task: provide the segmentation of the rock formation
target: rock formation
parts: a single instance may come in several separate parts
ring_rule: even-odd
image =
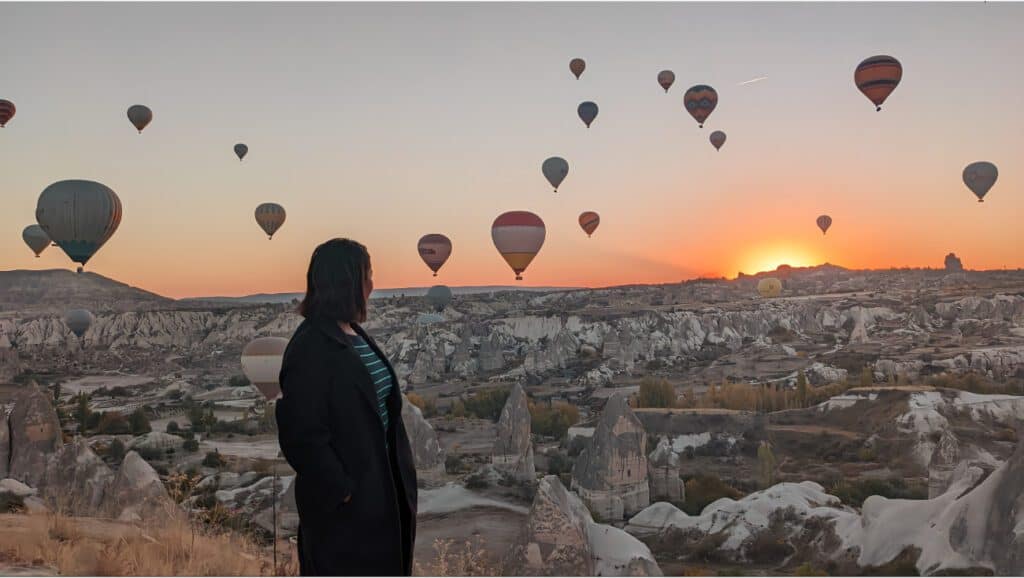
[[[935,447],[928,468],[928,495],[929,499],[937,497],[946,492],[950,485],[951,478],[960,461],[959,441],[953,432],[948,429],[943,429],[938,442]]]
[[[43,476],[49,457],[62,446],[62,435],[59,421],[50,397],[33,383],[20,390],[14,398],[14,407],[9,417],[11,445],[11,453],[8,476],[35,487]]]
[[[945,257],[944,264],[945,270],[948,272],[962,272],[964,269],[961,261],[954,253],[950,253]]]
[[[403,397],[402,418],[410,441],[418,479],[431,478],[440,478],[444,473],[445,454],[439,443],[436,433],[428,421],[424,418],[420,409]]]
[[[0,328],[0,384],[11,382],[20,371],[19,357],[17,351],[13,348],[11,343],[3,328]]]
[[[131,451],[125,457],[115,477],[105,492],[104,506],[111,516],[126,521],[139,521],[154,515],[166,514],[173,509],[173,505],[158,474],[138,453]]]
[[[50,457],[39,485],[43,498],[56,509],[71,512],[76,515],[89,516],[100,514],[106,491],[115,476],[108,466],[92,450],[84,438],[76,442],[66,444],[57,452]]]
[[[531,436],[531,418],[526,395],[521,385],[516,384],[511,391],[500,416],[497,429],[497,437],[492,452],[492,464],[498,469],[519,482],[534,482],[536,478],[533,447]]]
[[[501,370],[505,364],[503,346],[500,339],[496,333],[491,333],[489,337],[481,342],[479,354],[479,367],[482,372],[492,372]]]
[[[615,393],[607,402],[595,431],[587,446],[579,456],[574,466],[572,474],[572,486],[581,496],[592,511],[604,520],[621,520],[645,508],[650,502],[646,441],[646,433],[641,423],[630,407],[624,395]]]
[[[11,443],[10,432],[6,411],[1,405],[0,407],[0,479],[7,478],[9,473],[10,455],[10,447]]]
[[[650,496],[654,500],[662,500],[679,503],[685,501],[685,488],[684,483],[680,476],[680,463],[679,456],[673,450],[667,437],[662,437],[654,451],[648,456]]]

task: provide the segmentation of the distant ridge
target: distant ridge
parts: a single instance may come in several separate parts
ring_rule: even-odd
[[[264,293],[238,297],[215,296],[211,297],[191,297],[178,300],[179,303],[249,304],[274,304],[287,303],[303,297],[304,293]],[[541,292],[551,292],[575,290],[577,287],[534,287],[512,286],[466,286],[462,287],[451,287],[453,294],[460,295],[481,294],[508,291]],[[375,289],[370,299],[393,297],[403,295],[410,297],[417,297],[426,295],[429,287],[411,287],[405,288]]]
[[[61,312],[70,308],[87,308],[95,313],[145,310],[173,305],[174,300],[91,272],[76,273],[65,269],[23,270],[0,271],[0,311],[16,311],[20,313],[48,313]]]

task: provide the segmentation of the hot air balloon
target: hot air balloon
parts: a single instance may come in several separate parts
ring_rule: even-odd
[[[898,60],[890,56],[878,55],[866,59],[857,66],[854,79],[857,87],[870,101],[876,105],[876,110],[880,112],[882,104],[898,85],[902,76],[902,66]]]
[[[542,162],[542,173],[548,181],[554,188],[554,191],[557,193],[558,188],[568,174],[569,168],[568,162],[564,159],[560,157],[551,157]]]
[[[4,128],[9,121],[15,116],[16,108],[13,102],[4,99],[0,99],[0,128]]]
[[[80,339],[85,334],[94,321],[94,317],[92,313],[84,309],[75,309],[67,311],[64,320],[68,328]]]
[[[827,215],[822,215],[816,218],[817,225],[824,235],[827,231],[830,227],[832,223],[832,218]]]
[[[113,190],[100,183],[86,180],[63,180],[50,185],[41,194],[37,203],[36,220],[45,233],[66,253],[71,260],[84,266],[93,255],[108,241],[118,228],[122,217],[122,208],[120,200]]]
[[[133,124],[140,134],[147,125],[152,121],[153,115],[152,111],[147,106],[141,105],[134,105],[128,108],[127,115],[129,120]]]
[[[722,147],[726,140],[726,135],[723,131],[717,130],[710,134],[709,140],[714,147],[718,150]]]
[[[440,312],[451,302],[453,295],[451,289],[444,285],[435,285],[429,289],[426,295],[427,300],[436,311]]]
[[[248,146],[242,143],[237,143],[239,144],[234,145],[233,149],[240,162],[242,161],[247,154],[248,150]]]
[[[998,171],[996,166],[990,162],[982,161],[972,163],[965,168],[963,172],[963,180],[966,185],[977,197],[979,202],[983,202],[984,197],[995,183],[998,177]]]
[[[598,107],[596,103],[589,101],[585,101],[578,106],[578,115],[588,128],[595,119],[598,113]]]
[[[579,58],[575,58],[570,61],[569,66],[570,70],[577,80],[578,80],[584,71],[586,67],[585,61]]]
[[[281,226],[285,220],[286,216],[285,210],[281,205],[274,203],[263,203],[258,206],[255,211],[255,217],[258,224],[264,231],[268,235],[268,239],[271,239],[275,233]]]
[[[26,226],[23,231],[22,236],[24,241],[30,248],[34,252],[37,259],[43,251],[51,244],[51,239],[41,227],[37,224]]]
[[[782,284],[779,279],[772,277],[768,277],[760,280],[757,286],[757,291],[762,297],[769,298],[777,297],[781,294],[782,288]]]
[[[587,211],[580,214],[578,220],[581,227],[587,234],[589,238],[600,224],[600,218],[597,212]]]
[[[516,280],[522,280],[522,274],[532,261],[544,243],[546,231],[544,223],[539,216],[527,211],[512,211],[504,213],[495,219],[491,229],[492,239],[496,247],[516,275]]]
[[[657,79],[658,83],[665,91],[667,93],[674,82],[675,78],[674,73],[670,70],[663,70],[658,74]]]
[[[249,342],[244,348],[241,355],[241,363],[244,374],[255,387],[269,400],[275,400],[280,394],[279,374],[281,370],[283,354],[290,340],[279,337],[260,337]]]
[[[441,234],[429,234],[422,237],[419,241],[417,246],[419,254],[421,258],[433,272],[433,276],[437,276],[438,270],[442,267],[449,257],[452,251],[452,243],[447,237]]]
[[[698,123],[701,128],[704,122],[716,107],[718,100],[717,92],[712,87],[705,85],[696,85],[687,90],[684,96],[684,105],[687,111]]]

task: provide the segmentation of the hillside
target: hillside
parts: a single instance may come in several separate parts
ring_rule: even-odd
[[[40,271],[26,270],[0,271],[0,312],[16,312],[23,316],[27,314],[59,313],[68,308],[80,307],[89,309],[95,313],[134,311],[146,310],[168,306],[175,301],[88,271],[80,274],[67,270],[58,269]]]

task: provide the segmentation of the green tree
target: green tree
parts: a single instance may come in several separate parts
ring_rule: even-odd
[[[224,461],[219,452],[215,450],[206,454],[202,462],[202,466],[213,468],[218,468],[224,465]]]
[[[115,438],[109,447],[108,454],[111,459],[115,462],[120,462],[123,460],[126,453],[126,448],[123,442],[119,439]]]
[[[134,435],[142,435],[151,432],[152,429],[144,407],[138,407],[129,417],[129,422],[131,433]]]
[[[89,407],[89,396],[83,392],[76,395],[76,408],[74,416],[79,426],[80,433],[85,434],[90,425],[90,417],[92,413]]]
[[[666,379],[648,378],[643,379],[640,384],[638,407],[645,408],[672,408],[676,406],[676,396],[674,388]]]
[[[762,488],[767,488],[774,484],[776,461],[774,454],[768,442],[762,441],[757,450],[759,476]]]
[[[804,371],[800,370],[797,377],[797,402],[800,408],[807,407],[808,397],[808,385],[806,376]]]
[[[166,433],[172,434],[176,434],[180,432],[180,427],[178,423],[172,420],[173,421],[169,421],[166,427]]]
[[[188,452],[194,452],[198,451],[199,447],[199,443],[193,438],[189,439],[186,439],[183,445],[183,449]]]
[[[871,367],[866,364],[862,369],[860,380],[860,387],[869,387],[873,385],[874,379],[874,375],[873,371]]]
[[[250,384],[249,379],[244,375],[235,375],[230,377],[228,383],[229,386],[236,387],[246,386]]]
[[[474,416],[480,419],[488,419],[492,421],[498,421],[502,410],[510,394],[510,388],[504,387],[500,387],[479,392],[475,395],[464,402],[465,410],[467,414]]]

